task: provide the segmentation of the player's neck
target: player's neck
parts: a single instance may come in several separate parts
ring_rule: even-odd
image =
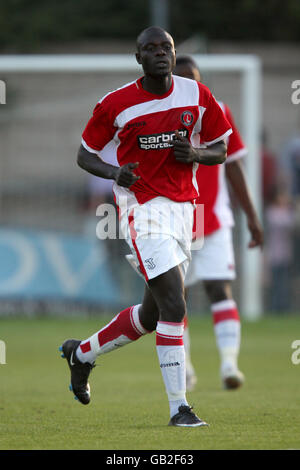
[[[156,94],[158,95],[162,95],[168,92],[170,89],[172,85],[172,74],[160,77],[153,77],[148,75],[143,77],[142,82],[142,86],[144,90],[150,93]]]

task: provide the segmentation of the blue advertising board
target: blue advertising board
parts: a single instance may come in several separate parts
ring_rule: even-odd
[[[109,256],[104,243],[97,240],[93,241],[82,236],[73,236],[65,234],[19,230],[0,229],[0,298],[45,299],[65,300],[95,303],[103,305],[116,305],[119,301],[119,289],[110,269]]]

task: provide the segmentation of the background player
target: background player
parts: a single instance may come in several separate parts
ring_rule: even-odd
[[[241,333],[239,312],[232,294],[232,280],[236,278],[235,269],[234,254],[232,242],[232,227],[234,223],[227,187],[227,180],[229,181],[236,197],[247,218],[247,223],[251,236],[249,248],[254,248],[263,244],[263,232],[250,196],[244,172],[241,163],[241,158],[246,155],[247,151],[236,127],[230,110],[227,104],[219,103],[234,132],[228,137],[226,164],[212,167],[203,166],[199,167],[197,174],[198,185],[201,189],[197,204],[204,204],[204,246],[199,250],[192,250],[192,259],[185,280],[185,285],[187,289],[201,280],[210,301],[213,318],[215,337],[221,360],[220,370],[223,386],[228,389],[233,389],[242,385],[244,377],[238,368],[238,359]],[[201,82],[201,74],[195,61],[189,56],[178,56],[174,74]],[[187,389],[191,391],[197,380],[196,374],[190,358],[190,341],[187,320],[185,316],[185,323],[184,342],[186,350],[187,378]]]
[[[193,222],[193,201],[198,194],[194,175],[198,164],[211,165],[224,162],[226,157],[226,145],[224,140],[232,131],[221,109],[206,86],[193,81],[171,76],[176,62],[173,38],[161,28],[149,27],[138,36],[136,59],[143,66],[144,76],[106,95],[96,106],[82,136],[82,143],[78,155],[78,164],[85,170],[97,176],[115,181],[114,191],[119,211],[122,231],[146,282],[143,304],[129,307],[121,312],[106,326],[84,341],[71,339],[64,342],[61,348],[70,368],[72,390],[82,404],[90,403],[89,375],[97,356],[114,350],[139,338],[150,331],[156,330],[157,353],[170,407],[170,425],[195,427],[207,424],[193,413],[186,399],[185,368],[185,354],[183,342],[183,321],[186,311],[183,280],[189,261]],[[105,163],[101,158],[101,152],[110,142],[114,144],[119,167]],[[208,147],[200,149],[200,128],[202,139]],[[174,223],[164,223],[171,214]],[[202,115],[198,109],[206,109]]]

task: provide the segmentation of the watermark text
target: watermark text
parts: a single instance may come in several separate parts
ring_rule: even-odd
[[[0,364],[6,364],[6,345],[4,341],[0,340]]]
[[[291,345],[291,348],[296,350],[292,353],[291,360],[294,365],[296,365],[300,364],[300,340],[294,340]]]
[[[293,104],[300,104],[300,80],[294,80],[291,85],[291,88],[295,90],[296,91],[293,91],[291,96],[291,100]]]
[[[0,104],[6,104],[6,85],[4,81],[2,80],[0,80]]]
[[[193,241],[191,250],[198,250],[203,247],[204,239],[204,204],[180,203],[153,203],[131,208],[127,207],[127,200],[125,197],[119,206],[119,213],[117,213],[115,206],[108,203],[102,204],[97,207],[96,214],[100,219],[96,227],[96,235],[99,240],[112,239],[128,239],[135,240],[139,235],[144,239],[155,240],[171,236],[180,241]]]

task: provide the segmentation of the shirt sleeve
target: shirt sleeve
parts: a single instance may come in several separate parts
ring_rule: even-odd
[[[213,144],[224,139],[229,136],[232,132],[231,126],[224,114],[221,108],[206,86],[204,91],[206,95],[205,104],[205,110],[203,116],[201,130],[200,134],[201,142],[202,143],[208,146]]]
[[[229,163],[241,158],[247,154],[247,149],[244,143],[237,127],[236,126],[232,113],[228,105],[226,103],[224,106],[224,113],[232,129],[232,134],[228,137],[227,148],[227,158],[226,163]]]
[[[99,154],[102,149],[112,140],[117,130],[117,129],[114,125],[114,117],[112,112],[107,104],[100,101],[96,106],[93,112],[92,116],[88,122],[83,132],[82,137],[82,145],[89,151],[93,153]]]

